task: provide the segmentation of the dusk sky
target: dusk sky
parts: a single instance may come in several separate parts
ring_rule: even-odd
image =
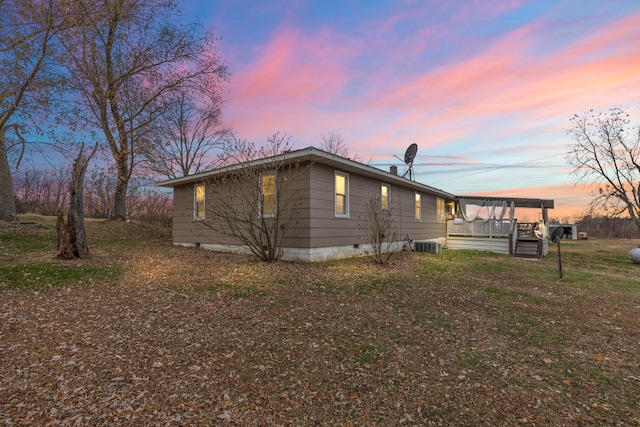
[[[224,119],[240,137],[260,144],[276,131],[289,135],[295,147],[319,146],[323,134],[336,132],[365,163],[387,170],[392,163],[405,170],[399,159],[411,143],[419,145],[415,163],[416,181],[459,195],[480,195],[551,198],[557,202],[551,217],[559,217],[586,207],[591,198],[583,185],[574,186],[565,157],[570,140],[566,134],[572,116],[591,109],[603,111],[613,106],[629,107],[637,123],[640,109],[640,0],[521,1],[517,0],[419,1],[199,1],[188,1],[184,11],[216,29],[222,56],[231,73]]]

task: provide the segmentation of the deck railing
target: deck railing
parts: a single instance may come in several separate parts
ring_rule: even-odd
[[[454,236],[477,237],[490,237],[509,238],[514,229],[515,219],[513,222],[509,220],[490,220],[486,221],[480,220],[476,220],[472,222],[468,222],[463,220],[447,220],[447,236]]]

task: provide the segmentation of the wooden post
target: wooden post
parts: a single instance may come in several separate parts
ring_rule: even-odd
[[[558,269],[558,276],[561,280],[562,276],[562,267],[561,256],[560,241],[559,239],[557,243],[558,247],[557,255]]]

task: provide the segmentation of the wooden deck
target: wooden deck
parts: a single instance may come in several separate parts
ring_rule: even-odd
[[[446,244],[448,249],[456,249],[477,250],[493,252],[505,254],[511,254],[509,242],[508,238],[473,237],[455,236],[448,236]]]
[[[548,241],[534,235],[535,223],[517,223],[517,221],[501,220],[479,221],[469,222],[448,220],[447,225],[447,237],[446,248],[454,249],[480,250],[512,255],[517,257],[530,258],[543,258],[548,252]]]

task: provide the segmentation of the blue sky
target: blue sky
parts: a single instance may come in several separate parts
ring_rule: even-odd
[[[286,133],[297,148],[318,144],[329,131],[341,135],[354,155],[384,169],[396,163],[411,142],[419,145],[415,168],[417,181],[457,194],[552,198],[556,200],[555,217],[586,208],[590,189],[574,185],[565,158],[571,117],[590,109],[605,110],[613,106],[629,107],[637,121],[640,101],[640,1],[498,1],[189,1],[184,12],[215,28],[222,57],[232,73],[224,115],[239,137],[260,143],[275,132]]]

